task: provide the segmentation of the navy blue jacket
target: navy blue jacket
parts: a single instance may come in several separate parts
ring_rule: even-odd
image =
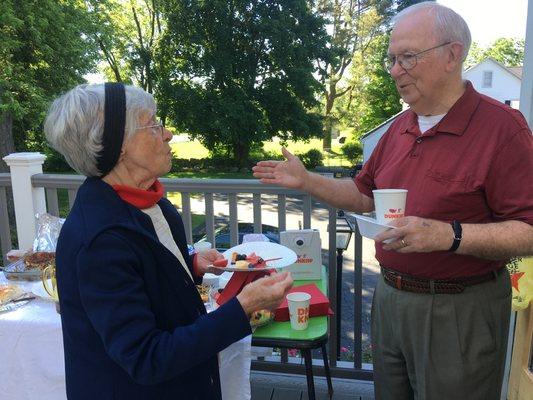
[[[251,333],[249,322],[239,302],[234,299],[208,315],[193,282],[174,255],[159,242],[150,218],[140,210],[124,202],[108,184],[96,178],[88,178],[79,189],[74,205],[62,229],[57,246],[57,275],[64,343],[67,395],[70,400],[100,400],[113,399],[138,400],[221,399],[217,353],[232,343]],[[171,228],[172,235],[192,271],[192,262],[188,254],[182,220],[172,204],[165,198],[158,203]]]

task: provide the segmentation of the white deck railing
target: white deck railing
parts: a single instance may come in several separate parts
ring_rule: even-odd
[[[265,185],[254,179],[174,179],[162,178],[168,196],[178,192],[181,196],[181,210],[188,242],[192,244],[192,203],[203,200],[207,240],[214,243],[215,229],[215,202],[221,202],[227,206],[231,246],[238,244],[239,203],[247,200],[252,211],[252,221],[255,233],[261,233],[262,223],[277,225],[280,231],[286,230],[288,210],[293,214],[297,213],[303,222],[303,228],[314,228],[313,223],[320,219],[321,224],[327,223],[327,233],[322,233],[323,247],[327,249],[327,255],[323,260],[329,271],[329,295],[332,309],[340,311],[342,268],[338,266],[336,247],[336,230],[337,210],[317,202],[305,193],[272,185]],[[11,174],[0,174],[0,241],[3,256],[12,248],[14,226],[16,226],[18,247],[22,249],[31,248],[35,231],[35,212],[46,212],[59,217],[61,209],[66,214],[74,202],[78,188],[86,178],[79,175],[43,174],[41,167],[44,157],[37,153],[20,153],[6,157],[11,164]],[[356,312],[354,326],[354,362],[337,362],[340,324],[337,324],[337,314],[330,319],[329,328],[330,339],[328,349],[334,376],[346,378],[371,379],[372,371],[362,369],[361,312]],[[361,237],[356,234],[354,283],[353,281],[355,309],[361,311],[362,299]],[[256,366],[263,370],[304,373],[303,365],[293,365],[282,352],[279,362],[271,363],[262,361]],[[8,188],[13,190],[16,221],[10,221],[7,210]],[[270,209],[268,220],[263,221],[264,208]],[[278,217],[271,221],[273,209]],[[323,373],[323,367],[318,366],[317,373]],[[320,211],[320,216],[313,215]]]

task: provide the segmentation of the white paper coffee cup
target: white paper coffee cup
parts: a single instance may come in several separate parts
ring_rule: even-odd
[[[384,224],[388,224],[397,219],[405,216],[405,212],[406,200],[408,191],[405,189],[379,189],[377,190],[373,190],[376,218],[377,222]]]
[[[291,326],[293,330],[303,330],[307,329],[308,325],[309,317],[309,311],[311,295],[307,293],[303,292],[295,292],[289,293],[286,297],[288,302],[288,306]]]
[[[201,241],[203,242],[198,242],[193,244],[194,249],[197,251],[201,251],[208,250],[212,248],[212,244],[211,243],[206,241]]]

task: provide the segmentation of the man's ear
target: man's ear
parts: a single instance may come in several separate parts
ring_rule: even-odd
[[[446,69],[449,73],[453,71],[460,67],[463,61],[463,49],[464,47],[462,43],[458,42],[453,42],[449,44],[449,49],[447,52]]]

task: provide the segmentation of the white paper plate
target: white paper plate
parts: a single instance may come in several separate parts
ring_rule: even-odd
[[[231,248],[225,251],[223,255],[226,259],[231,260],[232,255],[234,252],[248,255],[253,252],[258,256],[266,260],[270,259],[279,258],[279,259],[271,261],[267,261],[267,265],[266,269],[282,269],[295,263],[297,259],[296,253],[292,250],[276,243],[268,242],[247,242]],[[219,268],[220,270],[227,271],[237,271],[241,272],[262,270],[260,269],[245,269],[227,266],[229,267]]]
[[[374,219],[369,217],[356,214],[346,214],[355,218],[361,235],[371,239],[373,239],[379,234],[390,229],[396,229],[396,227],[383,224],[378,222]],[[394,239],[390,239],[383,242],[385,243],[389,243],[395,240]]]

